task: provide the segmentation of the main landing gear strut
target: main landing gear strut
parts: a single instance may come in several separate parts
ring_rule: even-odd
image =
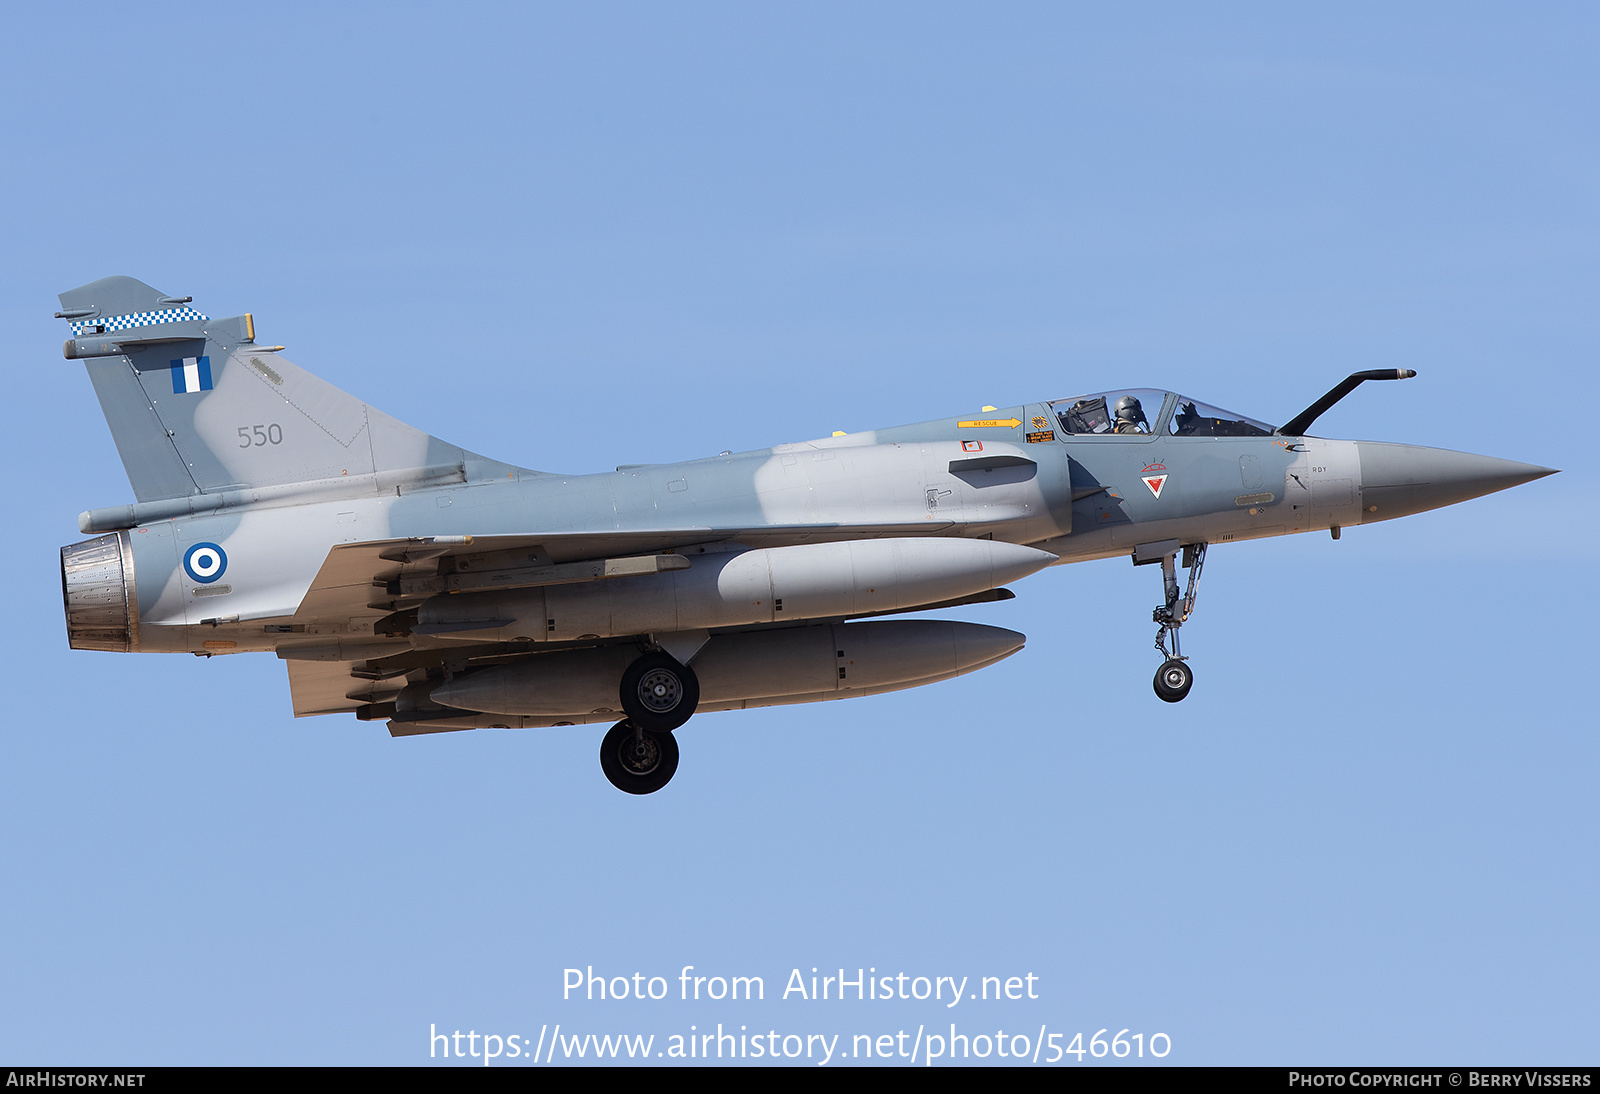
[[[622,676],[619,699],[626,719],[614,725],[601,742],[601,767],[609,782],[626,793],[641,795],[655,792],[669,783],[679,764],[679,748],[672,731],[686,723],[699,703],[699,684],[692,669],[660,650],[646,653],[631,664]]]
[[[1164,554],[1161,560],[1165,603],[1154,610],[1152,618],[1159,626],[1155,645],[1165,659],[1156,674],[1153,683],[1155,692],[1164,702],[1177,703],[1189,693],[1193,683],[1193,674],[1180,648],[1179,629],[1193,612],[1199,581],[1207,546],[1203,543],[1183,547],[1182,565],[1189,570],[1187,589],[1181,593],[1176,573],[1177,565],[1176,553]],[[1168,635],[1172,640],[1169,653],[1167,644]]]

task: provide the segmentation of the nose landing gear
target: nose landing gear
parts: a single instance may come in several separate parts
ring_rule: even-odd
[[[1176,574],[1177,562],[1176,552],[1163,554],[1161,560],[1165,603],[1154,610],[1152,618],[1159,626],[1155,646],[1166,658],[1154,677],[1153,685],[1156,695],[1165,702],[1174,703],[1181,701],[1189,692],[1193,683],[1193,673],[1181,652],[1179,630],[1193,612],[1199,579],[1206,551],[1206,544],[1183,546],[1183,566],[1189,570],[1187,589],[1181,593]],[[1167,642],[1170,633],[1171,648],[1169,653]]]
[[[1174,703],[1180,701],[1188,694],[1193,682],[1193,673],[1184,660],[1167,659],[1158,670],[1154,679],[1154,689],[1158,697],[1167,702]]]

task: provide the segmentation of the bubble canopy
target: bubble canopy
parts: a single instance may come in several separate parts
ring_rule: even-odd
[[[1049,404],[1064,434],[1071,436],[1148,436],[1158,433],[1180,437],[1214,437],[1271,436],[1275,431],[1271,425],[1185,396],[1153,389],[1121,389],[1054,401]]]
[[[1275,428],[1262,422],[1179,395],[1168,429],[1175,436],[1271,436]]]

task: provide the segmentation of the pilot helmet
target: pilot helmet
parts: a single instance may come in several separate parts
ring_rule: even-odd
[[[1147,420],[1144,414],[1139,400],[1134,395],[1125,395],[1115,402],[1115,415],[1118,421],[1133,424],[1147,424]]]

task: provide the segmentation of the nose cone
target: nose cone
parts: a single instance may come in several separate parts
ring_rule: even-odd
[[[1371,442],[1356,442],[1361,468],[1362,523],[1384,520],[1434,509],[1516,486],[1555,473],[1556,469],[1480,455],[1408,445]]]

